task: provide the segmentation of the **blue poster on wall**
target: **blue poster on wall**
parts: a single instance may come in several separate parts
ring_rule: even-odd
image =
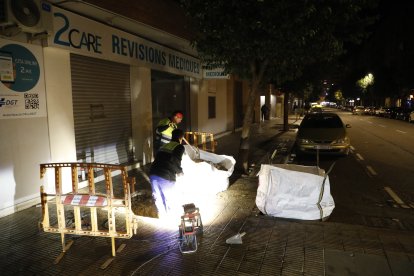
[[[43,52],[41,46],[21,44],[21,43],[6,41],[0,39],[0,119],[7,119],[46,116],[45,99],[45,90],[42,71]]]
[[[18,92],[25,92],[30,90],[36,85],[39,80],[40,75],[40,71],[39,64],[35,56],[26,48],[20,45],[16,44],[9,44],[0,48],[0,56],[2,60],[6,59],[12,60],[12,64],[7,66],[7,68],[2,68],[4,71],[12,69],[13,71],[13,75],[10,79],[2,77],[2,83],[12,90]]]

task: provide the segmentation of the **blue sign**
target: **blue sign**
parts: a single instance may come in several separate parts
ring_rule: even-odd
[[[25,92],[30,90],[38,83],[40,75],[40,69],[39,64],[35,56],[26,48],[20,45],[16,44],[9,44],[0,48],[0,52],[8,53],[11,57],[13,69],[13,74],[12,81],[2,81],[3,85],[7,86],[10,89],[17,92]]]

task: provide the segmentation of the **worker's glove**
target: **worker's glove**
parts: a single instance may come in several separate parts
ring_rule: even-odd
[[[173,123],[169,123],[169,125],[168,123],[169,127],[174,128],[175,127]]]

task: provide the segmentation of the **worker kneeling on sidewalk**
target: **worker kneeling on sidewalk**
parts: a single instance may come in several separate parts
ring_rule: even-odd
[[[183,170],[181,164],[182,157],[185,150],[184,146],[181,143],[184,135],[183,131],[179,129],[172,130],[172,137],[170,142],[162,146],[157,153],[155,159],[150,168],[150,180],[155,201],[155,204],[158,210],[158,218],[166,218],[168,214],[181,206],[174,203],[176,201],[175,188],[176,176],[183,174]]]

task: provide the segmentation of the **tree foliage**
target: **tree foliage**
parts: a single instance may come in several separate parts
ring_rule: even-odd
[[[356,43],[361,41],[365,35],[363,28],[369,23],[363,13],[365,8],[376,1],[352,0],[343,0],[339,1],[319,0],[310,1],[304,0],[246,0],[242,1],[230,0],[207,1],[199,0],[181,0],[182,4],[185,8],[195,34],[193,44],[197,49],[204,61],[213,63],[221,62],[230,73],[249,79],[263,66],[265,67],[265,81],[276,80],[278,83],[293,79],[300,75],[306,65],[331,59],[343,52],[343,44],[349,42]],[[253,64],[256,71],[252,72]]]
[[[364,14],[365,9],[376,0],[245,0],[241,1],[233,0],[179,0],[185,9],[195,35],[192,42],[198,51],[203,61],[207,63],[219,63],[223,65],[228,73],[234,74],[249,81],[251,89],[243,123],[241,150],[248,150],[248,139],[254,104],[261,85],[269,83],[280,85],[296,79],[303,74],[305,68],[314,64],[329,61],[343,53],[345,43],[357,43],[365,37],[364,28],[368,22]]]

